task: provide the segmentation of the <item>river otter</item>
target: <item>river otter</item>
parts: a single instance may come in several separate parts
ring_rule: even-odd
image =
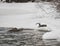
[[[42,25],[39,23],[35,23],[38,24],[38,27],[46,27],[48,26],[44,24]]]

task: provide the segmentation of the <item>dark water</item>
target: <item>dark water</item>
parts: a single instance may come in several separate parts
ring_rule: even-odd
[[[14,32],[12,33],[8,32],[0,33],[0,46],[57,46],[57,41],[55,40],[42,40],[42,35],[46,32],[39,31],[35,31],[37,30],[33,31],[35,30],[24,30],[20,32]]]

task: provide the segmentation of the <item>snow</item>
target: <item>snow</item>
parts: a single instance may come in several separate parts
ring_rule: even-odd
[[[55,8],[53,7],[54,6],[49,3],[7,3],[9,4],[5,3],[1,3],[0,6],[0,27],[16,27],[21,28],[19,27],[28,28],[32,28],[36,29],[37,27],[36,23],[47,24],[47,29],[51,30],[51,32],[48,32],[43,35],[43,39],[59,39],[60,38],[59,33],[60,35],[60,19],[55,19],[56,16],[58,16],[58,13],[57,13]]]

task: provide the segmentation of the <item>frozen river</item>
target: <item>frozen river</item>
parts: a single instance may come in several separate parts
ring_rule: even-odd
[[[48,3],[12,3],[6,4],[8,3],[4,3],[2,4],[1,2],[0,7],[0,26],[3,27],[1,26],[6,27],[10,27],[8,26],[12,27],[10,26],[15,27],[34,27],[35,29],[36,25],[34,24],[39,23],[37,22],[44,24],[42,23],[50,23],[52,18],[55,23],[54,19],[55,15],[57,15],[56,11],[55,10],[57,9],[53,8],[54,6]],[[46,24],[48,25],[50,24]],[[47,20],[48,19],[50,20]]]

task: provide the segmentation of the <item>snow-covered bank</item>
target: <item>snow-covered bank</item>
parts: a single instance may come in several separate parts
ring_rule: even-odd
[[[35,23],[33,24],[32,25],[33,21],[31,18],[32,18],[36,15],[37,11],[37,9],[35,5],[37,4],[33,3],[10,3],[6,4],[8,3],[2,3],[4,4],[0,4],[0,23],[1,21],[0,26],[7,27],[34,27]]]
[[[15,15],[28,14],[32,14],[36,13],[37,10],[35,6],[35,3],[4,3],[2,4],[1,2],[0,7],[0,15]]]
[[[1,19],[0,19],[1,23],[0,23],[0,26],[4,26],[5,27],[5,26],[11,26],[14,27],[15,26],[15,27],[23,27],[23,26],[26,27],[27,26],[27,27],[36,27],[36,25],[35,25],[36,23],[40,22],[40,23],[43,23],[43,21],[42,20],[44,20],[44,19],[40,19],[42,17],[42,18],[45,18],[46,17],[47,18],[48,17],[48,18],[51,18],[52,15],[48,14],[50,12],[52,14],[52,11],[54,11],[54,9],[52,8],[50,9],[50,7],[52,7],[52,5],[49,4],[49,3],[8,3],[8,4],[7,3],[3,3],[3,4],[2,3],[0,4],[0,17]],[[49,11],[52,10],[51,12]],[[47,8],[46,6],[48,6]],[[40,8],[43,8],[43,9]],[[45,9],[43,10],[43,9]],[[47,10],[47,9],[49,9]],[[46,10],[44,11],[44,10]],[[45,11],[47,11],[45,12]],[[46,12],[48,12],[46,13]],[[11,20],[13,20],[11,21]],[[53,9],[53,10],[52,9]],[[54,15],[53,16],[54,16]],[[7,19],[6,18],[7,18]],[[45,23],[45,22],[44,22]],[[21,26],[22,25],[22,26]]]

